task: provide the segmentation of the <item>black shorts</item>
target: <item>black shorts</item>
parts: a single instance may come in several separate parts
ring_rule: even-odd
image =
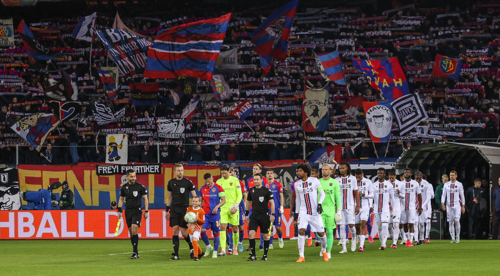
[[[140,209],[127,209],[125,210],[125,214],[126,222],[129,229],[134,223],[140,227],[141,222],[142,218],[142,210]]]
[[[258,215],[252,214],[250,217],[249,230],[253,230],[256,231],[260,226],[260,232],[264,234],[265,234],[269,233],[270,223],[270,215],[268,214],[262,214]]]
[[[170,210],[170,227],[179,226],[180,228],[184,228],[187,229],[188,225],[186,221],[184,219],[184,215],[185,217],[187,211],[187,207],[172,207]]]

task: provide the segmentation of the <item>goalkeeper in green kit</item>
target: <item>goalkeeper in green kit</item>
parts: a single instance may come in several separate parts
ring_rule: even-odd
[[[336,221],[341,221],[341,197],[339,182],[331,177],[332,169],[327,163],[322,166],[322,175],[323,177],[319,180],[324,191],[326,195],[325,199],[322,204],[323,210],[322,216],[324,227],[326,228],[327,238],[327,254],[329,259],[331,259],[331,251],[334,239],[334,235],[336,227]],[[332,160],[336,166],[337,162],[333,159]]]

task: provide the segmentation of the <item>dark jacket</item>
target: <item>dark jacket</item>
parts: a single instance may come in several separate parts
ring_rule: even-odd
[[[493,197],[494,204],[495,208],[495,213],[500,213],[500,186],[494,189],[492,197]]]
[[[74,196],[73,192],[69,189],[65,190],[67,191],[63,190],[61,193],[60,199],[59,203],[63,205],[59,207],[62,210],[70,210],[74,209]]]

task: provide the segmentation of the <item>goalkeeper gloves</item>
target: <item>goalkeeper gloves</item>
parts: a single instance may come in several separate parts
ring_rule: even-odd
[[[337,224],[341,222],[342,221],[342,217],[341,212],[339,209],[335,215],[335,220]]]
[[[317,213],[320,214],[323,212],[322,204],[318,204],[317,209]]]

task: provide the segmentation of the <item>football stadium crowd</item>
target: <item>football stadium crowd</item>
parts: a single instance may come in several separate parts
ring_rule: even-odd
[[[342,145],[343,159],[398,157],[404,150],[417,144],[456,140],[481,141],[498,138],[500,87],[500,73],[498,69],[500,4],[463,4],[458,6],[424,7],[413,4],[399,5],[387,10],[353,7],[302,8],[299,4],[291,29],[285,62],[273,59],[269,74],[263,75],[259,56],[254,50],[251,35],[269,14],[284,3],[277,3],[264,9],[210,9],[191,6],[165,10],[156,9],[154,5],[130,7],[124,5],[112,6],[100,10],[82,10],[78,16],[44,19],[35,23],[29,18],[14,18],[14,46],[0,48],[0,163],[39,164],[62,164],[82,162],[104,162],[106,155],[105,138],[107,133],[127,133],[129,137],[128,162],[171,163],[183,161],[272,160],[309,159],[315,150],[331,145]],[[218,92],[224,100],[217,99],[210,81],[183,77],[175,79],[149,79],[140,74],[119,76],[117,90],[108,91],[100,68],[117,67],[105,46],[95,34],[93,43],[74,39],[72,34],[79,21],[96,11],[95,30],[113,27],[117,11],[126,27],[152,42],[159,31],[173,26],[215,17],[231,12],[231,18],[221,49],[221,54],[236,49],[238,70],[221,74],[228,85],[220,84]],[[404,71],[409,90],[420,98],[428,117],[416,128],[402,135],[394,119],[390,143],[372,143],[365,118],[362,101],[384,101],[384,95],[371,86],[367,76],[353,66],[353,59],[386,60],[395,57]],[[40,149],[27,143],[16,132],[16,122],[27,116],[55,112],[53,100],[77,102],[81,109],[76,119],[57,125]],[[328,101],[317,103],[326,107],[308,115],[329,118],[326,130],[312,132],[303,130],[305,91],[309,87],[328,89]],[[338,51],[347,85],[322,79],[315,61],[315,55]],[[23,19],[39,43],[57,54],[51,61],[35,60],[27,53],[17,27]],[[443,77],[433,72],[438,54],[456,62],[446,68],[449,76]],[[131,94],[140,89],[152,89],[158,92],[151,101],[134,101]],[[254,111],[242,121],[232,111],[247,100]],[[181,120],[183,111],[196,98],[200,98],[188,121]],[[159,133],[159,121],[175,129],[168,134]],[[112,120],[96,120],[111,114]]]

